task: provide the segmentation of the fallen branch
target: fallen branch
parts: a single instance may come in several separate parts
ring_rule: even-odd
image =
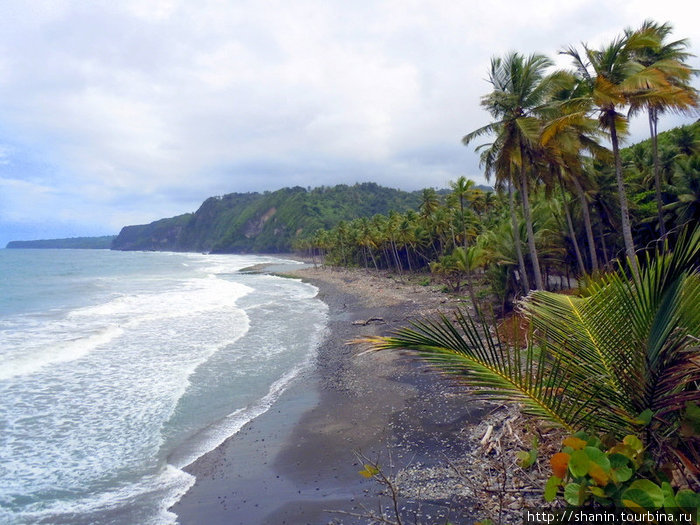
[[[364,321],[360,320],[354,321],[351,324],[353,325],[366,326],[373,323],[378,324],[385,324],[385,320],[383,318],[379,317],[372,317]]]

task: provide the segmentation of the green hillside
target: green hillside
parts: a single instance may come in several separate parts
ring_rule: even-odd
[[[305,189],[301,187],[287,188],[272,192],[256,193],[234,193],[207,199],[196,212],[160,220],[149,224],[124,227],[112,244],[112,248],[118,250],[149,250],[194,251],[221,253],[278,253],[290,251],[292,242],[298,239],[308,237],[320,229],[330,229],[342,221],[388,213],[392,210],[401,211],[418,208],[419,192],[408,192],[382,187],[374,183],[364,183],[351,186],[343,185]]]

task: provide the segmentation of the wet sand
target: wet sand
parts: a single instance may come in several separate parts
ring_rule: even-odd
[[[426,481],[424,476],[412,480],[409,471],[428,472],[432,466],[459,461],[475,447],[463,429],[479,422],[486,412],[483,404],[470,401],[449,383],[408,356],[392,352],[368,352],[360,345],[346,345],[349,340],[366,335],[384,334],[408,324],[410,319],[454,309],[458,304],[435,290],[357,271],[308,268],[293,274],[319,287],[319,298],[329,305],[329,324],[327,336],[319,349],[316,365],[296,381],[272,408],[214,450],[185,469],[196,476],[196,483],[173,509],[182,525],[255,524],[369,524],[368,515],[392,504],[385,487],[358,474],[364,468],[358,454],[378,462],[387,475],[401,474],[401,491],[412,496],[400,498],[400,508],[411,524],[417,510],[423,523],[471,524],[476,520],[469,498],[447,484],[454,484],[454,478]]]

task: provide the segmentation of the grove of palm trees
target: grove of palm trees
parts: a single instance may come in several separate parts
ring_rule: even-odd
[[[488,73],[490,91],[480,99],[492,122],[463,136],[463,144],[478,149],[491,192],[460,176],[446,190],[424,189],[419,210],[354,220],[317,233],[297,246],[327,264],[365,267],[370,272],[389,272],[398,278],[443,284],[446,292],[467,296],[473,308],[437,319],[429,319],[371,342],[376,349],[409,348],[483,397],[521,403],[523,411],[570,434],[551,461],[551,477],[543,489],[545,499],[570,506],[617,507],[675,512],[700,505],[700,273],[700,121],[687,40],[673,40],[671,26],[649,20],[600,47],[572,46],[561,51],[573,68],[555,71],[551,57],[513,52],[492,59]],[[630,120],[637,114],[649,121],[650,139],[625,147]],[[520,320],[528,337],[505,338],[491,324],[510,314]],[[668,113],[687,114],[688,124],[659,134],[657,125]]]

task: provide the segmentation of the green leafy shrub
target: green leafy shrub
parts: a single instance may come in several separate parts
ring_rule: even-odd
[[[605,435],[602,439],[581,431],[564,439],[561,451],[549,458],[553,474],[546,483],[544,497],[546,501],[551,502],[561,498],[571,507],[613,507],[624,508],[634,511],[654,511],[675,512],[679,510],[687,512],[696,511],[700,505],[700,494],[688,489],[675,489],[671,484],[669,473],[662,468],[657,470],[656,464],[639,437],[629,434],[620,441]]]

